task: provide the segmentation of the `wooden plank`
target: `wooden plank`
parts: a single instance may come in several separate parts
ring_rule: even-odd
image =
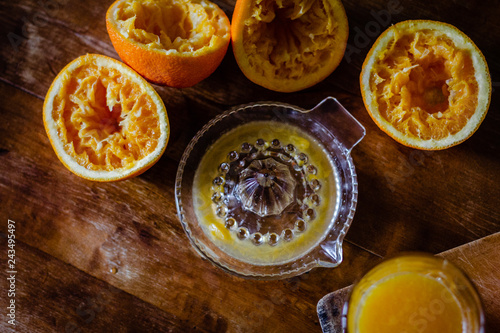
[[[375,17],[388,8],[388,2],[378,0],[368,3],[346,1],[345,5],[351,28],[349,46],[359,48],[359,53],[353,53],[352,60],[346,58],[335,72],[323,82],[305,91],[292,94],[275,93],[254,85],[243,76],[230,51],[215,74],[194,87],[186,89],[174,89],[156,86],[167,106],[172,127],[172,134],[166,155],[174,160],[178,160],[191,137],[212,117],[233,105],[259,100],[278,100],[309,108],[328,95],[334,95],[356,116],[367,129],[367,136],[353,152],[360,183],[360,202],[355,222],[347,239],[382,256],[402,250],[416,249],[437,253],[500,230],[500,214],[496,199],[500,194],[498,184],[500,180],[499,165],[500,136],[498,132],[500,120],[497,113],[490,112],[477,133],[469,140],[460,146],[440,152],[420,152],[399,145],[379,130],[367,114],[359,95],[358,77],[361,64],[374,38],[368,38],[369,42],[360,45],[359,31],[365,31],[369,22],[378,22]],[[94,1],[76,3],[59,0],[60,5],[44,12],[41,1],[12,2],[2,7],[0,18],[5,36],[12,31],[22,37],[23,26],[28,33],[16,51],[4,37],[0,54],[3,60],[1,79],[42,98],[57,72],[75,57],[87,52],[97,52],[118,58],[110,43],[105,29],[104,14],[109,3]],[[451,1],[439,3],[439,8],[455,8],[455,10],[436,10],[436,5],[430,1],[401,1],[396,13],[391,13],[391,22],[412,18],[426,18],[442,20],[455,24],[471,37],[484,52],[494,77],[500,74],[499,56],[489,39],[493,31],[500,31],[496,18],[500,10],[500,6],[493,6],[494,1],[460,4]],[[219,2],[230,16],[234,1]],[[467,15],[473,11],[479,20],[469,20]],[[491,110],[498,109],[498,100],[493,100]],[[389,247],[379,239],[391,240]],[[37,12],[44,20],[37,20]],[[450,177],[461,182],[449,181]]]
[[[479,293],[482,299],[486,318],[487,332],[496,332],[500,326],[500,314],[498,310],[500,309],[500,276],[498,269],[500,266],[500,232],[444,252],[440,255],[456,265],[465,272],[473,282]]]
[[[6,307],[5,300],[15,299],[16,310],[15,315],[16,325],[12,326],[5,320],[0,321],[0,332],[65,332],[69,333],[96,332],[138,332],[155,331],[168,332],[213,331],[216,327],[207,325],[207,329],[195,328],[185,324],[176,317],[106,283],[90,276],[70,265],[63,262],[17,240],[15,247],[17,267],[18,272],[15,277],[15,296],[9,299],[2,294],[2,309]],[[10,275],[2,268],[0,275],[2,286]],[[2,235],[0,246],[3,250],[7,248],[7,239]],[[6,292],[9,288],[1,288]],[[2,318],[6,312],[2,311]]]
[[[0,109],[0,201],[2,205],[1,220],[14,219],[22,225],[19,236],[24,242],[137,297],[167,312],[186,327],[207,330],[251,331],[317,330],[318,324],[314,308],[318,299],[327,292],[348,285],[382,256],[390,255],[403,250],[421,250],[436,253],[500,231],[500,187],[500,122],[498,98],[493,98],[490,111],[477,133],[460,146],[440,152],[419,152],[399,145],[380,131],[370,119],[360,98],[358,78],[363,59],[375,37],[370,37],[365,46],[359,43],[358,31],[366,31],[369,22],[379,22],[374,15],[388,8],[388,1],[344,1],[350,24],[349,46],[357,48],[350,59],[346,58],[332,75],[318,85],[297,93],[287,94],[271,92],[252,83],[242,75],[230,50],[221,65],[212,76],[191,88],[177,89],[155,86],[167,106],[172,130],[167,152],[155,166],[143,175],[128,181],[110,184],[98,184],[82,180],[68,172],[55,157],[44,131],[41,118],[42,100],[55,75],[71,60],[90,51],[118,58],[106,33],[104,15],[112,1],[25,0],[3,3],[0,9],[0,87],[2,102]],[[176,216],[173,189],[177,162],[191,137],[213,116],[234,105],[261,100],[283,101],[309,109],[329,94],[335,96],[367,128],[367,136],[353,152],[360,186],[358,209],[345,246],[345,263],[336,270],[318,269],[301,277],[286,281],[266,282],[248,281],[229,276],[198,257],[190,247]],[[500,59],[495,38],[500,31],[500,7],[495,0],[459,2],[453,0],[433,1],[401,0],[398,13],[391,13],[391,23],[411,18],[430,18],[454,24],[470,36],[484,53],[489,64],[493,80],[500,80]],[[216,0],[230,17],[235,0]],[[21,39],[12,43],[13,33]],[[62,272],[59,279],[71,279]]]
[[[60,4],[51,10],[45,10],[42,2],[34,0],[7,3],[0,8],[2,35],[0,54],[4,62],[0,66],[2,78],[12,84],[23,88],[39,97],[43,98],[55,75],[70,61],[85,53],[99,53],[119,59],[108,37],[105,25],[105,12],[113,1],[97,1],[73,2],[66,0],[46,0]],[[270,91],[254,84],[244,77],[237,65],[230,49],[221,65],[211,77],[191,88],[177,89],[155,86],[166,102],[173,98],[173,102],[184,95],[195,101],[199,100],[210,101],[211,109],[215,105],[226,107],[255,101],[256,96],[260,100],[277,99],[281,101],[294,102],[303,101],[314,95],[317,100],[316,90],[293,94],[281,94]],[[235,1],[215,1],[231,17]],[[199,110],[201,115],[208,115],[204,122],[213,116],[209,110]],[[18,36],[13,44],[6,37],[12,33]],[[345,89],[345,83],[332,81],[334,86]],[[331,89],[332,85],[325,84],[323,88]],[[316,101],[310,101],[310,107]]]
[[[355,219],[347,238],[354,243],[365,247],[382,256],[392,255],[403,250],[419,250],[437,253],[500,231],[500,213],[498,207],[500,172],[500,117],[496,111],[500,102],[494,94],[489,112],[479,130],[467,142],[448,150],[433,152],[419,151],[402,146],[389,139],[367,116],[363,106],[343,102],[367,129],[367,136],[352,153],[356,165],[360,187],[359,203]],[[447,1],[377,1],[363,2],[345,0],[344,4],[350,24],[350,35],[347,49],[353,48],[351,65],[359,70],[355,73],[348,73],[357,77],[366,54],[376,38],[368,35],[366,30],[384,26],[380,24],[389,13],[391,24],[408,19],[428,19],[446,22],[456,26],[469,36],[482,51],[486,57],[495,86],[500,85],[500,57],[496,46],[491,40],[493,31],[500,32],[500,25],[497,18],[500,13],[499,1],[469,1],[465,2]],[[397,3],[395,11],[390,11],[391,3]]]
[[[355,219],[347,238],[355,244],[361,245],[382,256],[392,255],[403,250],[419,250],[438,253],[496,232],[500,231],[500,213],[498,206],[500,175],[500,117],[496,111],[500,106],[500,101],[493,96],[490,111],[478,131],[467,142],[448,150],[433,152],[423,152],[402,146],[389,139],[367,116],[363,106],[342,101],[367,129],[367,136],[352,153],[356,165],[360,187],[359,202]],[[376,38],[366,34],[366,29],[382,27],[383,15],[390,15],[390,24],[409,19],[430,19],[446,22],[456,26],[469,36],[482,51],[487,59],[494,84],[499,86],[500,74],[500,57],[495,43],[491,40],[493,32],[500,33],[498,1],[469,1],[465,2],[447,1],[375,1],[365,2],[345,0],[344,4],[350,24],[350,33],[347,50],[353,48],[351,65],[359,70],[355,73],[348,73],[358,78],[363,59]],[[390,3],[397,3],[396,10],[391,11]]]
[[[474,284],[482,300],[486,319],[486,332],[496,332],[500,326],[500,314],[498,310],[500,307],[500,301],[498,297],[500,293],[500,276],[498,273],[498,267],[500,267],[500,233],[494,234],[441,253],[439,255],[448,260],[464,271]],[[318,314],[322,328],[324,333],[328,333],[343,332],[342,327],[342,315],[345,304],[348,300],[353,287],[352,285],[331,293],[322,298],[318,304]]]
[[[44,133],[41,117],[42,101],[8,85],[0,83],[8,105],[16,105],[16,109],[3,110],[0,123],[1,143],[4,153],[0,155],[0,202],[9,209],[1,213],[2,222],[12,218],[19,226],[17,233],[18,239],[143,300],[174,316],[188,327],[195,326],[203,330],[213,330],[217,324],[230,331],[291,331],[299,327],[304,330],[314,330],[318,325],[315,309],[316,301],[328,290],[333,290],[349,284],[363,268],[378,257],[348,243],[345,244],[345,264],[335,270],[317,269],[310,273],[290,280],[267,282],[241,279],[228,274],[202,259],[192,248],[176,216],[173,187],[177,163],[169,158],[163,158],[145,174],[127,181],[112,183],[97,183],[84,180],[71,174],[57,160]],[[1,223],[0,230],[5,232],[6,225]],[[72,273],[60,272],[63,276]]]

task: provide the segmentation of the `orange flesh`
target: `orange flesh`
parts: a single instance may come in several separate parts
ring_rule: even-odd
[[[287,0],[251,0],[253,11],[250,17],[245,22],[245,27],[243,31],[243,44],[251,67],[262,76],[270,75],[274,79],[299,79],[312,73],[317,73],[332,56],[332,49],[335,49],[338,39],[338,23],[333,20],[334,14],[328,1],[305,0],[301,1]]]
[[[373,286],[360,301],[360,307],[357,318],[358,333],[385,333],[389,332],[424,333],[461,333],[463,320],[461,310],[457,301],[448,289],[435,279],[414,273],[408,273],[391,277]]]
[[[459,132],[467,123],[476,110],[478,103],[478,87],[470,54],[466,51],[456,49],[454,43],[444,35],[440,35],[430,30],[424,30],[414,33],[408,33],[396,32],[396,42],[388,45],[388,50],[382,53],[374,65],[370,79],[370,89],[376,95],[380,114],[398,130],[405,134],[409,134],[425,140],[434,139],[439,140]]]
[[[115,69],[99,68],[93,65],[83,65],[76,70],[65,81],[54,101],[52,116],[57,125],[59,138],[64,144],[64,148],[67,153],[75,158],[78,163],[90,170],[104,170],[109,171],[119,168],[130,168],[139,160],[153,152],[157,145],[160,135],[160,123],[156,106],[151,98],[135,83]]]
[[[206,2],[179,0],[169,0],[147,1],[141,0],[139,1],[127,1],[119,8],[115,19],[123,35],[131,40],[146,45],[149,49],[166,50],[173,50],[190,53],[205,47],[209,47],[219,42],[229,31],[224,17],[220,15],[221,11],[216,5]]]

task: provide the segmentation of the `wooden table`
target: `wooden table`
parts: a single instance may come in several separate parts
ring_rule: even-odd
[[[5,237],[9,219],[15,221],[16,249],[16,330],[20,332],[168,332],[321,332],[315,305],[327,293],[349,285],[382,258],[407,250],[417,250],[438,253],[500,231],[500,117],[499,113],[500,57],[498,46],[500,7],[498,0],[400,1],[389,17],[391,24],[407,19],[436,19],[455,25],[469,36],[483,52],[488,62],[495,88],[489,112],[479,130],[463,144],[443,151],[421,152],[398,144],[378,129],[369,117],[361,100],[358,79],[362,62],[375,38],[362,39],[360,34],[374,21],[387,6],[387,1],[344,1],[350,25],[350,52],[335,72],[320,84],[300,92],[289,94],[276,93],[252,84],[241,74],[230,49],[221,65],[212,76],[192,88],[178,89],[155,86],[167,106],[172,131],[167,151],[156,165],[141,176],[126,181],[102,184],[84,180],[71,174],[56,158],[43,128],[42,117],[43,99],[55,75],[71,60],[86,53],[99,53],[118,58],[108,38],[105,26],[105,12],[112,1],[29,0],[11,1],[2,0],[0,9],[1,31],[0,93],[1,97],[0,130],[0,230]],[[174,197],[174,179],[179,159],[189,140],[210,118],[235,105],[261,100],[275,100],[309,108],[328,96],[334,96],[366,127],[367,136],[351,153],[357,168],[360,192],[357,212],[344,244],[345,261],[337,269],[315,269],[309,273],[287,280],[266,282],[243,279],[229,275],[198,256],[191,246],[177,218]],[[1,237],[2,268],[0,272],[2,321],[0,327],[1,332],[13,331],[5,316],[9,298],[7,294],[7,238]],[[494,308],[487,313],[489,327],[497,331],[500,324],[500,309]],[[235,0],[215,0],[230,17]]]

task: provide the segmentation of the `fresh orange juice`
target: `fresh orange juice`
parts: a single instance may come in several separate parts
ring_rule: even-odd
[[[482,332],[483,318],[480,301],[473,287],[463,273],[443,259],[425,255],[412,255],[400,257],[386,261],[368,273],[355,287],[349,301],[347,320],[349,333],[447,333]]]
[[[358,332],[420,332],[461,333],[463,320],[460,307],[456,299],[447,288],[435,279],[412,273],[393,276],[375,285],[364,298],[364,303],[360,306],[358,321]]]

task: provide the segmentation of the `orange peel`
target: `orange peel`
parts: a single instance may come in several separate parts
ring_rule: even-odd
[[[403,145],[424,150],[438,150],[454,146],[466,140],[477,130],[487,113],[491,97],[491,79],[485,58],[475,44],[462,32],[454,26],[440,22],[425,20],[411,20],[399,23],[387,29],[376,41],[365,59],[360,77],[361,92],[366,109],[378,127]]]
[[[43,109],[43,120],[48,137],[55,152],[59,159],[71,172],[85,179],[96,181],[112,181],[126,179],[140,174],[152,166],[161,156],[166,148],[170,132],[166,108],[161,99],[151,85],[133,70],[119,61],[102,55],[88,54],[72,61],[59,73],[50,86],[45,99]]]

